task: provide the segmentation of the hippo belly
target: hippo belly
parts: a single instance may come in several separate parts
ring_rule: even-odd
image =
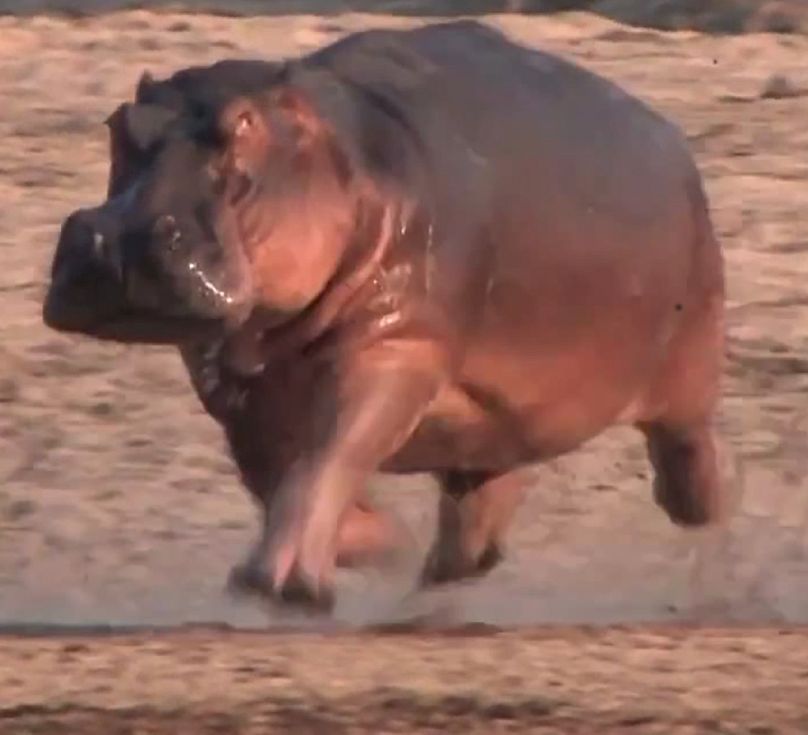
[[[464,309],[480,315],[468,334],[462,362],[452,380],[441,391],[407,444],[388,463],[389,468],[429,470],[453,467],[503,471],[517,464],[542,460],[569,452],[614,424],[653,419],[653,387],[668,364],[679,335],[687,333],[690,315],[703,310],[698,282],[691,278],[694,247],[690,247],[688,210],[675,202],[650,226],[621,229],[612,223],[592,223],[591,229],[580,229],[558,249],[549,250],[538,240],[512,241],[509,248],[497,248],[498,265],[489,266],[482,289],[471,295]]]
[[[497,348],[495,339],[471,352],[459,379],[443,387],[410,439],[385,465],[385,470],[397,472],[428,471],[457,468],[503,472],[519,464],[549,459],[570,452],[614,424],[642,419],[655,367],[664,357],[671,320],[654,335],[626,345],[622,334],[604,335],[598,340],[585,333],[567,345],[543,352],[540,333],[535,335],[534,349],[516,352]]]

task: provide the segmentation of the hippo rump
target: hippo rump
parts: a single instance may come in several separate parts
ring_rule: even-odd
[[[284,602],[330,609],[335,567],[375,559],[403,542],[398,524],[371,504],[364,489],[372,473],[434,473],[442,488],[436,539],[422,573],[424,585],[483,574],[501,559],[504,534],[523,496],[526,466],[571,451],[615,424],[633,424],[644,434],[655,475],[653,497],[674,523],[689,527],[714,522],[726,514],[713,426],[722,364],[724,287],[722,254],[712,228],[701,177],[679,130],[618,86],[568,61],[514,43],[488,26],[468,21],[355,33],[303,57],[277,62],[230,60],[180,71],[162,82],[144,74],[133,99],[110,116],[111,164],[106,203],[72,213],[62,225],[42,316],[50,328],[128,343],[176,344],[204,407],[223,427],[240,474],[261,508],[262,532],[249,557],[231,572],[230,586]]]

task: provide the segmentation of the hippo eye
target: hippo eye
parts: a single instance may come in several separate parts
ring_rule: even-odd
[[[171,215],[161,215],[156,221],[154,227],[155,232],[166,244],[169,250],[176,250],[179,246],[182,238],[181,233],[175,218]]]

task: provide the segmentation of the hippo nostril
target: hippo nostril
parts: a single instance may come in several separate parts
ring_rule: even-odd
[[[107,254],[107,247],[105,239],[101,233],[97,231],[93,233],[92,239],[94,255],[100,259],[104,259]]]
[[[97,262],[104,265],[115,277],[120,282],[123,278],[123,261],[120,249],[112,240],[103,233],[93,228],[91,238],[91,244],[93,256]]]
[[[164,242],[168,250],[173,252],[178,249],[182,239],[180,231],[175,219],[172,215],[162,215],[155,221],[155,232]]]
[[[85,210],[79,210],[68,217],[62,227],[56,255],[53,262],[51,276],[56,280],[71,280],[79,272],[87,271],[112,273],[119,278],[122,269],[121,254],[112,234],[114,230],[96,213]]]

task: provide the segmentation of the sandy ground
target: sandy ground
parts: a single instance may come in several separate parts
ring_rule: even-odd
[[[213,423],[198,407],[173,351],[98,344],[47,332],[39,322],[39,304],[58,225],[68,211],[101,197],[106,173],[105,117],[131,90],[145,67],[158,74],[228,56],[277,56],[307,50],[356,28],[418,24],[417,19],[353,15],[238,18],[136,12],[94,18],[0,17],[0,544],[0,622],[150,624],[219,620],[235,625],[317,625],[228,600],[221,591],[225,574],[251,541],[255,519]],[[701,620],[791,624],[808,621],[808,298],[805,285],[808,274],[808,37],[756,34],[726,37],[632,29],[589,14],[550,17],[490,16],[486,21],[619,80],[684,126],[706,178],[718,232],[725,247],[729,282],[729,345],[721,426],[737,462],[731,480],[741,499],[729,528],[715,534],[688,534],[672,527],[650,499],[648,464],[638,435],[615,429],[574,454],[536,469],[536,483],[512,533],[509,560],[486,580],[429,595],[409,595],[418,560],[395,576],[344,574],[335,620],[348,626],[420,616],[449,623],[531,624]],[[365,700],[370,732],[470,728],[476,716],[480,732],[517,731],[529,720],[538,732],[808,732],[808,641],[802,631],[753,632],[526,633],[469,639],[269,638],[178,638],[68,641],[0,639],[0,732],[94,732],[172,732],[272,732],[262,721],[296,732],[351,732],[351,713]],[[374,489],[417,530],[423,551],[433,532],[435,492],[428,478],[378,479]],[[459,682],[477,692],[470,703],[457,694]]]
[[[720,630],[588,630],[562,629],[407,635],[252,635],[202,631],[161,635],[0,641],[0,689],[7,702],[0,705],[0,734],[85,735],[229,735],[387,733],[535,733],[559,735],[622,735],[626,733],[669,735],[769,735],[808,732],[806,630],[768,634]]]

